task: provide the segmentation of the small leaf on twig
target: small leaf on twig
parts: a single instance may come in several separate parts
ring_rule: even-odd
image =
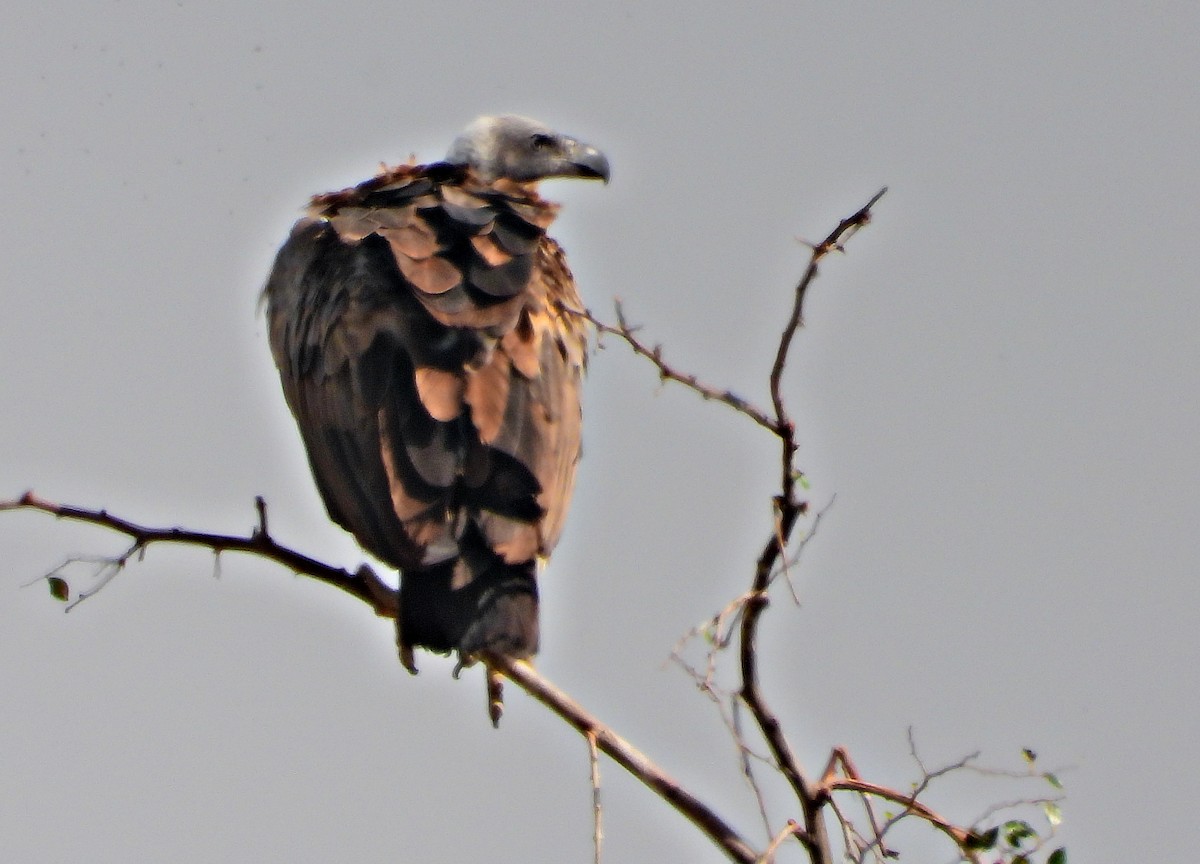
[[[57,576],[48,576],[47,580],[52,598],[65,603],[69,598],[70,589],[66,580]]]
[[[964,844],[964,848],[968,850],[982,851],[990,849],[994,847],[999,837],[999,827],[994,827],[982,833],[973,833],[968,836]]]
[[[1026,822],[1022,820],[1012,820],[1005,823],[1003,827],[1005,840],[1011,847],[1018,848],[1024,840],[1037,837],[1037,834],[1031,826]]]
[[[1062,822],[1061,810],[1057,803],[1052,801],[1044,802],[1043,808],[1046,818],[1051,826],[1058,826]]]
[[[1047,859],[1046,864],[1067,864],[1066,848],[1057,848]]]
[[[1056,789],[1060,790],[1064,788],[1063,785],[1057,776],[1053,773],[1049,772],[1045,772],[1043,776],[1050,785]]]
[[[1036,752],[1028,748],[1022,748],[1022,757],[1030,764],[1033,764],[1037,758]]]

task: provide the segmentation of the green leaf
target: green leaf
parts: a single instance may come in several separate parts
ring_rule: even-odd
[[[1022,757],[1030,764],[1033,764],[1037,758],[1036,752],[1028,748],[1022,748]]]
[[[1010,864],[1031,864],[1030,859],[1026,855],[1022,854],[1016,856],[1012,858]]]
[[[1066,848],[1057,848],[1047,859],[1046,864],[1067,864]]]
[[[1026,822],[1022,820],[1011,820],[1004,824],[1003,829],[1006,842],[1013,847],[1019,847],[1022,841],[1031,838],[1036,838],[1037,835],[1033,828]]]
[[[964,845],[967,850],[973,850],[980,851],[990,849],[994,847],[997,841],[999,834],[999,827],[994,827],[981,834],[973,831],[968,837]]]
[[[1061,810],[1056,802],[1049,801],[1044,803],[1043,807],[1047,820],[1051,826],[1058,826],[1062,822]]]
[[[69,599],[69,585],[65,580],[60,577],[54,576],[47,577],[51,595],[54,599],[65,602]]]
[[[1060,790],[1064,788],[1058,777],[1054,773],[1046,772],[1042,775],[1050,785],[1055,788]]]

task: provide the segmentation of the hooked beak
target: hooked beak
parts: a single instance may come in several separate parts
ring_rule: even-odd
[[[607,185],[610,178],[610,167],[606,156],[597,148],[572,139],[568,147],[567,160],[574,169],[573,175],[578,177],[600,179]]]

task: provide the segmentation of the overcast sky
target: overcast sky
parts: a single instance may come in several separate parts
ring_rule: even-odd
[[[1195,4],[768,4],[700,13],[669,4],[115,2],[23,4],[0,31],[0,183],[8,216],[0,244],[0,497],[26,489],[155,524],[241,532],[253,524],[253,496],[266,495],[276,537],[334,564],[356,567],[362,553],[324,514],[275,378],[256,301],[273,254],[309,195],[366,178],[383,162],[438,158],[456,132],[480,112],[525,112],[607,151],[612,185],[553,182],[543,192],[566,203],[556,227],[588,303],[606,313],[615,295],[675,364],[758,401],[805,248],[887,183],[875,222],[822,270],[786,382],[815,509],[837,498],[796,575],[802,608],[779,597],[762,626],[765,684],[804,762],[815,771],[833,744],[846,744],[869,778],[903,787],[913,778],[906,728],[933,766],[981,749],[985,763],[1016,768],[1025,746],[1067,783],[1062,835],[1075,861],[1188,860],[1200,788],[1198,600],[1200,164],[1200,12]],[[0,857],[7,861],[590,861],[590,794],[585,743],[513,687],[502,729],[487,725],[478,673],[451,681],[449,662],[425,655],[415,679],[397,665],[390,625],[340,593],[257,561],[187,551],[158,548],[69,615],[33,580],[72,553],[115,553],[120,540],[32,513],[0,515]],[[718,715],[666,659],[676,638],[745,589],[769,522],[777,452],[765,432],[677,387],[661,388],[651,369],[613,342],[593,358],[585,405],[585,457],[565,538],[543,582],[543,670],[761,843],[761,828]],[[610,763],[604,764],[608,862],[721,860],[699,834]],[[933,788],[928,803],[958,820],[1041,788],[973,778]],[[906,848],[935,862],[950,851],[917,835]],[[777,789],[774,820],[793,815]]]

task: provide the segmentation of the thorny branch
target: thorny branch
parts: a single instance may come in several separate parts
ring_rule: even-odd
[[[757,632],[760,618],[768,603],[768,590],[776,565],[787,556],[786,546],[798,517],[807,511],[807,502],[800,500],[796,493],[798,473],[794,466],[794,458],[799,445],[795,433],[795,427],[786,410],[782,388],[782,380],[795,334],[803,320],[803,305],[808,289],[818,273],[820,261],[831,251],[843,251],[843,241],[869,222],[872,208],[887,191],[885,186],[855,213],[842,221],[822,242],[813,246],[809,263],[794,291],[791,311],[782,333],[769,378],[770,395],[775,417],[773,429],[781,444],[781,470],[780,493],[775,497],[776,519],[773,529],[758,558],[751,586],[752,596],[744,607],[739,640],[739,664],[742,684],[740,694],[769,748],[779,770],[792,788],[803,816],[802,830],[796,835],[805,847],[813,864],[832,864],[832,853],[822,810],[828,793],[806,775],[782,729],[780,721],[768,705],[760,687],[758,672]]]
[[[761,690],[758,672],[757,632],[772,580],[793,565],[821,518],[819,513],[806,537],[789,557],[788,545],[797,520],[809,507],[795,491],[801,475],[793,463],[799,445],[784,401],[782,383],[794,337],[803,321],[803,301],[823,259],[832,251],[844,252],[844,242],[870,221],[872,208],[886,192],[885,187],[811,249],[811,258],[797,286],[769,376],[770,412],[758,407],[727,389],[720,389],[675,369],[663,359],[662,348],[643,343],[616,303],[617,325],[604,324],[587,310],[564,309],[590,322],[599,333],[616,337],[654,365],[661,380],[678,382],[708,400],[719,401],[774,434],[780,442],[780,482],[769,536],[757,558],[750,588],[708,622],[687,634],[672,654],[717,706],[737,745],[742,771],[757,798],[768,836],[764,851],[758,853],[735,829],[637,749],[525,663],[500,656],[483,657],[489,674],[502,674],[582,734],[587,742],[592,773],[595,859],[599,862],[602,836],[597,751],[607,754],[696,825],[730,860],[744,864],[770,864],[783,842],[796,837],[814,864],[832,864],[833,858],[823,812],[828,805],[843,830],[848,857],[895,856],[882,845],[887,830],[903,817],[918,817],[949,837],[967,860],[979,860],[974,850],[979,835],[942,817],[918,800],[934,777],[967,766],[969,759],[934,772],[923,771],[923,780],[907,793],[863,780],[843,749],[834,749],[823,777],[816,781],[805,772]],[[129,548],[116,557],[90,560],[102,568],[101,584],[77,597],[75,603],[94,593],[151,545],[169,543],[204,547],[216,555],[228,551],[257,555],[336,587],[367,603],[378,616],[396,617],[397,593],[366,566],[351,574],[277,543],[269,533],[265,501],[256,498],[257,525],[245,536],[146,526],[97,510],[55,503],[28,492],[16,499],[0,502],[0,511],[30,509],[116,531],[133,540]],[[797,800],[801,821],[787,820],[782,828],[772,833],[763,795],[752,770],[751,759],[769,761],[788,782]],[[715,685],[716,653],[733,646],[735,631],[741,683],[734,694]],[[867,811],[873,837],[865,838],[850,824],[833,795],[844,792],[856,794]],[[681,660],[682,642],[704,632],[711,645],[704,673]],[[738,702],[745,707],[771,753],[760,757],[745,741]],[[869,806],[873,797],[901,806],[903,811],[880,824]],[[45,575],[48,580],[58,579],[59,567]]]
[[[640,341],[636,335],[638,328],[627,323],[622,303],[618,300],[613,304],[617,322],[615,326],[601,321],[588,309],[580,310],[561,305],[560,309],[566,313],[574,315],[590,323],[599,334],[613,336],[622,340],[638,355],[650,361],[657,369],[661,381],[675,381],[694,391],[706,400],[717,401],[746,416],[759,425],[773,432],[778,432],[775,423],[766,412],[729,390],[722,390],[699,380],[696,376],[678,371],[663,359],[661,345],[651,347]]]
[[[874,847],[878,846],[886,858],[889,851],[883,847],[884,836],[890,828],[908,816],[917,816],[944,833],[961,849],[967,849],[972,838],[971,832],[940,816],[918,800],[933,780],[964,767],[977,757],[977,752],[935,771],[927,771],[922,764],[922,777],[909,793],[905,794],[893,789],[862,780],[847,752],[840,747],[833,750],[820,786],[828,792],[849,791],[858,793],[862,798],[872,825],[874,837],[858,850],[860,860]],[[881,826],[877,824],[867,796],[876,797],[904,807],[901,812],[892,816]],[[910,747],[916,759],[916,754],[910,731]],[[837,775],[840,766],[843,775]]]
[[[255,500],[260,522],[247,536],[145,526],[106,512],[52,502],[29,492],[15,499],[0,502],[0,512],[27,508],[65,519],[103,527],[131,538],[134,544],[127,552],[106,562],[120,570],[132,555],[154,544],[171,543],[201,547],[218,554],[228,551],[250,553],[279,563],[298,573],[338,587],[368,604],[381,617],[396,617],[397,593],[365,566],[354,573],[330,566],[278,543],[266,531],[266,507],[261,498]],[[713,810],[693,795],[649,758],[525,663],[497,655],[488,655],[484,665],[503,674],[585,736],[589,741],[645,784],[701,829],[732,861],[749,864],[759,857],[752,847]]]
[[[900,817],[916,815],[947,835],[969,859],[975,834],[948,821],[916,800],[938,773],[926,773],[914,792],[905,793],[861,780],[856,773],[843,778],[828,774],[817,782],[805,772],[760,688],[758,673],[757,631],[773,579],[782,574],[791,586],[789,571],[815,530],[825,509],[816,516],[811,530],[790,555],[789,544],[797,519],[808,511],[808,504],[796,494],[801,474],[793,464],[799,445],[783,393],[783,380],[794,338],[803,322],[803,303],[823,259],[831,252],[845,252],[845,242],[870,221],[873,207],[887,191],[884,187],[853,215],[842,220],[821,243],[812,243],[809,262],[793,293],[792,307],[778,344],[768,381],[772,413],[768,413],[729,391],[720,389],[679,372],[664,361],[660,346],[643,343],[617,304],[617,327],[605,325],[588,312],[581,313],[602,333],[617,336],[657,368],[661,379],[676,381],[709,399],[723,402],[773,433],[780,442],[780,482],[769,536],[758,557],[749,591],[734,599],[710,620],[685,634],[671,655],[691,675],[698,688],[717,704],[721,717],[739,747],[739,762],[766,818],[761,789],[754,777],[749,759],[753,752],[744,740],[734,701],[727,711],[724,694],[715,683],[717,653],[732,646],[734,628],[738,630],[737,644],[741,685],[736,695],[747,708],[770,751],[773,764],[793,789],[803,820],[774,833],[764,861],[785,838],[795,837],[803,844],[813,864],[832,864],[833,857],[823,812],[830,805],[845,829],[846,825],[832,797],[835,791],[858,791],[871,823],[874,839],[859,845],[882,848],[882,837],[894,821],[879,825],[870,806],[870,796],[905,805]],[[702,672],[682,659],[682,644],[699,635],[706,636],[710,646]],[[851,765],[844,751],[835,750],[830,762]]]
[[[113,570],[102,581],[102,585],[123,568],[135,554],[140,558],[149,546],[159,544],[177,544],[203,547],[218,555],[224,552],[241,552],[257,555],[341,589],[371,606],[378,616],[395,618],[397,612],[396,593],[366,565],[354,573],[334,567],[277,543],[268,532],[265,501],[260,497],[254,499],[259,522],[246,536],[195,531],[175,527],[154,529],[113,515],[103,509],[95,510],[52,502],[27,491],[18,498],[0,502],[0,512],[21,509],[31,509],[51,514],[58,518],[95,525],[121,533],[133,541],[131,547],[120,555],[100,562]],[[76,602],[89,596],[95,591],[80,595]]]

